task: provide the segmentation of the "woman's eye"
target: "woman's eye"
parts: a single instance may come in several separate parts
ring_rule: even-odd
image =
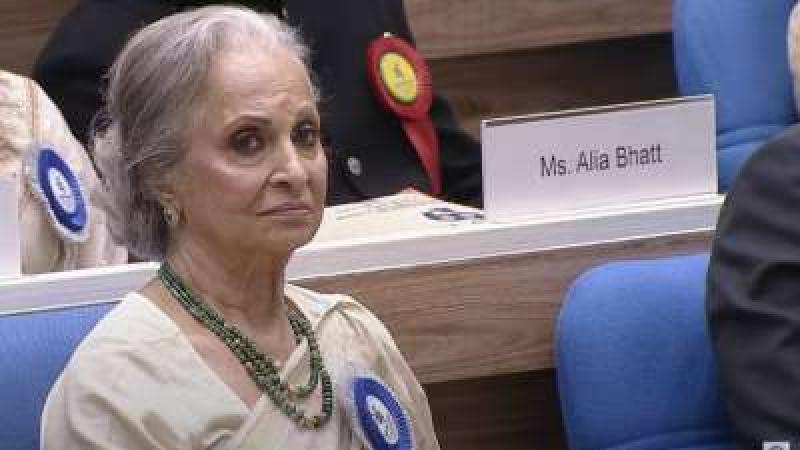
[[[319,129],[311,125],[302,125],[292,130],[292,142],[297,146],[309,148],[316,147],[319,142],[320,137],[320,133]]]
[[[235,133],[230,140],[230,147],[237,153],[244,156],[248,156],[256,154],[263,150],[265,142],[262,136],[256,130],[242,130]]]

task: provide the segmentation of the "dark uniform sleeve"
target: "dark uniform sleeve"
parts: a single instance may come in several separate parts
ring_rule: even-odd
[[[65,16],[51,35],[35,64],[33,76],[62,112],[74,136],[86,146],[88,138],[90,124],[102,105],[106,73],[130,36],[143,26],[174,11],[172,4],[156,0],[82,0]]]
[[[729,413],[743,448],[762,448],[762,441],[791,441],[792,449],[800,445],[800,127],[795,126],[759,150],[745,166],[728,194],[720,215],[709,268],[707,305],[713,344],[717,353]]]
[[[404,134],[400,120],[384,109],[373,93],[367,75],[366,52],[370,42],[388,32],[414,43],[402,0],[337,0],[335,7],[321,9],[317,0],[291,0],[287,2],[290,23],[300,28],[313,50],[313,68],[322,87],[323,101],[322,107],[323,121],[331,143],[329,187],[329,202],[336,204],[396,193],[410,186],[429,193],[430,184],[415,151]],[[446,200],[477,205],[481,203],[481,157],[479,144],[459,127],[446,101],[435,93],[430,112],[439,141],[444,196]]]
[[[482,207],[482,183],[481,150],[480,143],[462,129],[458,123],[446,99],[436,93],[434,79],[434,93],[430,114],[435,126],[439,142],[442,173],[442,181],[445,199],[452,202]],[[403,1],[394,3],[398,9],[394,14],[402,19],[400,24],[404,38],[415,45],[414,37],[409,27]]]
[[[431,107],[430,114],[434,122],[439,140],[443,187],[445,199],[451,202],[473,206],[482,207],[482,182],[481,151],[480,144],[459,126],[446,100],[442,96],[434,95],[433,103]]]

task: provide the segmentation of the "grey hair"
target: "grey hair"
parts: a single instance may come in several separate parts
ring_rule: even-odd
[[[190,128],[196,115],[192,112],[202,100],[214,56],[224,51],[255,48],[269,51],[282,47],[309,68],[309,51],[296,31],[273,16],[261,14],[242,7],[208,6],[168,16],[143,28],[130,39],[110,69],[105,115],[100,117],[102,129],[94,132],[94,157],[104,183],[104,203],[110,214],[111,230],[115,238],[140,259],[160,260],[164,258],[169,240],[169,229],[160,199],[160,189],[185,154],[185,130]],[[318,98],[317,90],[312,84],[313,95]]]

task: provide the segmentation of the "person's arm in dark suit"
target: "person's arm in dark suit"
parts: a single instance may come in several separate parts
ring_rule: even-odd
[[[433,103],[430,112],[439,139],[440,157],[443,175],[444,200],[478,207],[482,207],[482,184],[481,151],[480,143],[462,129],[458,124],[446,100],[442,96],[434,95]]]
[[[105,82],[104,77],[121,49],[132,34],[145,25],[173,12],[175,8],[168,3],[157,0],[83,0],[60,21],[37,59],[32,76],[61,110],[74,136],[86,146],[89,135],[89,126],[102,105]]]
[[[449,201],[476,206],[482,206],[482,184],[481,151],[480,143],[462,129],[459,125],[446,99],[436,93],[434,84],[434,94],[430,114],[437,132],[439,142],[444,198]],[[409,26],[403,2],[392,2],[398,10],[393,12],[395,16],[403,19],[400,25],[403,31],[401,35],[415,46],[414,38]]]
[[[791,441],[792,448],[800,447],[800,126],[795,126],[759,150],[744,167],[728,194],[719,218],[708,275],[708,294],[707,303],[712,339],[720,367],[724,393],[731,418],[743,448],[762,448],[762,441]]]

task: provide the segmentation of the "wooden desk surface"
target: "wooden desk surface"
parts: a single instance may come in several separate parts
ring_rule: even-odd
[[[386,322],[419,378],[425,383],[459,380],[551,368],[553,326],[566,288],[577,275],[589,268],[611,260],[646,258],[707,251],[712,232],[704,231],[550,250],[526,254],[496,257],[423,267],[405,268],[308,280],[299,283],[323,292],[348,293],[365,304]]]

